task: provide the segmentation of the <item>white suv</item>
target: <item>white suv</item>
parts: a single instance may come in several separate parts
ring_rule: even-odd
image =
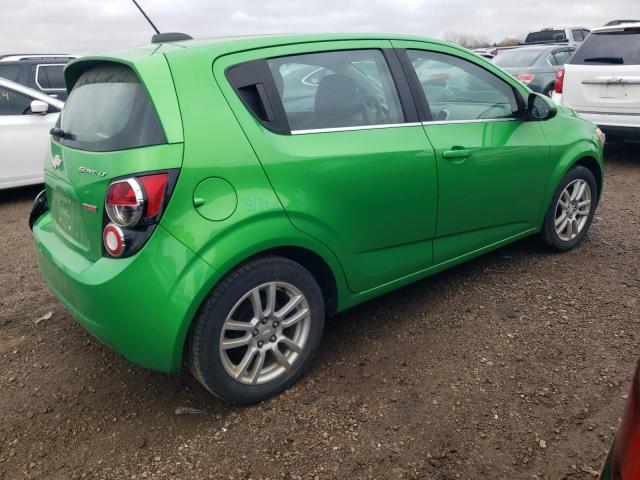
[[[601,27],[594,29],[564,68],[558,71],[553,98],[557,103],[574,109],[583,118],[597,124],[609,137],[620,138],[640,137],[640,22]]]

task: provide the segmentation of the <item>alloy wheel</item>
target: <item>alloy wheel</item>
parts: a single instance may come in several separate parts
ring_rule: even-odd
[[[584,228],[587,222],[591,208],[591,190],[587,182],[582,179],[576,179],[569,183],[565,188],[561,194],[556,205],[554,221],[555,230],[559,238],[563,241],[570,241],[577,237]]]
[[[302,292],[292,285],[284,282],[270,282],[258,286],[246,293],[233,307],[225,319],[220,337],[219,350],[224,368],[231,377],[243,384],[262,384],[273,380],[285,374],[298,359],[303,351],[309,335],[311,314],[308,302]]]

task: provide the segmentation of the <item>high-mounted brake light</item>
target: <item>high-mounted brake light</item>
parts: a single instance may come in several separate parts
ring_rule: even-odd
[[[517,75],[517,80],[518,80],[525,85],[528,85],[535,78],[535,74],[529,73],[524,73],[526,74],[521,74]]]
[[[564,93],[563,92],[563,86],[565,73],[565,69],[564,67],[560,67],[557,72],[555,81],[554,88],[555,93],[560,94]]]

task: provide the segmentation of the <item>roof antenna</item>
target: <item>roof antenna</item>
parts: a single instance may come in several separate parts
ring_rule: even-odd
[[[161,33],[156,26],[141,7],[136,0],[131,0],[134,4],[139,10],[147,21],[149,23],[156,33],[152,36],[151,43],[160,43],[177,41],[188,40],[194,38],[184,33],[177,32],[173,32]]]

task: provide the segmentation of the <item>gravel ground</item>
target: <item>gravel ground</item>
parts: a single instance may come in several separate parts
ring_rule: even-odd
[[[329,323],[319,353],[310,372],[291,389],[274,399],[252,407],[233,407],[210,396],[186,371],[169,376],[137,368],[94,340],[66,313],[39,278],[26,219],[37,188],[0,192],[0,243],[6,246],[0,263],[0,479],[152,478],[291,479],[397,478],[444,479],[592,478],[600,467],[613,437],[638,355],[640,272],[640,162],[638,144],[607,148],[607,188],[585,245],[565,255],[548,254],[531,238],[343,313]],[[196,409],[192,414],[176,415],[184,406]]]

